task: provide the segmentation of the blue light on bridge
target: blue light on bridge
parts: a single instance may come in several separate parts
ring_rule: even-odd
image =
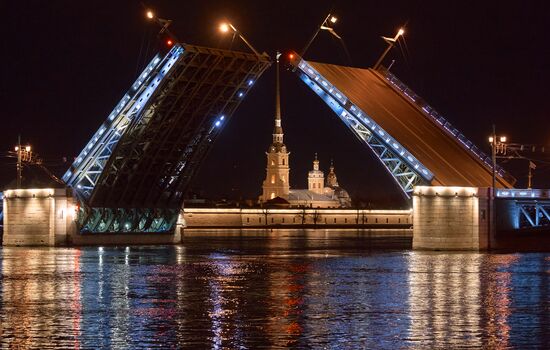
[[[242,98],[244,96],[243,92],[239,92],[238,95],[238,97]]]
[[[248,86],[254,85],[253,84],[253,80],[249,80],[248,82]]]

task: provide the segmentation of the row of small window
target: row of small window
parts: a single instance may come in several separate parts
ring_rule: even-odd
[[[365,217],[363,221],[358,219],[359,218],[355,218],[355,223],[357,224],[361,221],[361,223],[367,223],[369,222],[369,218]],[[348,222],[348,218],[344,218],[343,224],[347,224]],[[324,218],[324,223],[328,225],[328,221],[327,218]],[[333,223],[338,223],[337,218],[333,218]],[[262,223],[262,217],[258,218],[258,223]],[[249,217],[246,218],[247,223],[250,223],[251,221]],[[281,223],[285,223],[285,219],[284,216],[281,220]],[[292,218],[292,223],[296,223],[296,218]],[[402,223],[401,218],[398,218],[397,224],[398,223]],[[405,218],[405,223],[409,223],[409,218]],[[374,223],[379,223],[378,217],[377,219],[376,217]],[[275,223],[275,222],[274,218],[271,218],[271,223]],[[385,223],[389,223],[389,218],[386,218]],[[299,222],[303,219],[299,218]],[[304,222],[307,221],[304,218]]]

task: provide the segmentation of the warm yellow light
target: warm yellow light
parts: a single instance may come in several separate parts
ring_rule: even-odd
[[[29,152],[31,151],[31,146],[26,146],[25,149],[28,153]]]
[[[500,142],[505,143],[507,139],[506,136],[501,136],[500,138]]]
[[[19,151],[19,147],[17,146],[15,146],[15,150],[16,152]]]
[[[494,140],[492,136],[488,138],[489,142],[492,143],[493,143]]]
[[[154,18],[154,13],[150,10],[149,9],[146,13],[147,18],[152,19]]]
[[[398,36],[402,36],[404,33],[405,32],[403,28],[400,28],[398,32]]]
[[[338,19],[334,16],[333,15],[330,19],[330,22],[334,24],[335,23],[336,23]]]
[[[228,24],[227,23],[223,23],[219,26],[219,30],[224,33],[228,32],[230,28]]]

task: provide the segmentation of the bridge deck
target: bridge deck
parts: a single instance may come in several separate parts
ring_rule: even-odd
[[[461,145],[458,140],[445,133],[443,129],[422,112],[420,107],[416,106],[397,90],[378,72],[371,69],[363,69],[313,62],[307,62],[316,70],[380,125],[386,131],[395,138],[435,175],[432,185],[490,187],[492,183],[492,173],[490,168],[468,150]],[[513,184],[497,176],[497,187],[511,188]]]

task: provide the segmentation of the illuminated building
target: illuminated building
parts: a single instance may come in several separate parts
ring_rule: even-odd
[[[263,183],[260,202],[284,203],[294,207],[309,207],[320,208],[351,207],[351,200],[347,192],[338,186],[337,178],[332,163],[325,185],[324,174],[319,168],[319,161],[316,154],[313,163],[313,168],[308,174],[308,189],[290,189],[289,180],[290,169],[289,164],[289,153],[283,141],[284,134],[282,126],[280,102],[279,61],[280,53],[277,54],[276,79],[276,102],[275,125],[273,133],[273,140],[266,153],[267,157],[266,177]]]

